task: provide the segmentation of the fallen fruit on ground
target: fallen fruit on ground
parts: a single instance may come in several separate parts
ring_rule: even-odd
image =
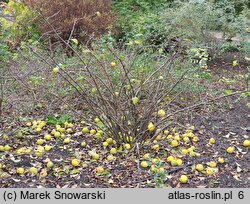
[[[177,160],[176,161],[175,159],[171,161],[171,165],[173,166],[177,166],[178,165]]]
[[[156,171],[156,167],[153,165],[151,165],[150,170],[151,172],[155,172]]]
[[[61,133],[57,131],[55,131],[54,134],[55,137],[57,138],[61,136]]]
[[[180,176],[179,181],[183,184],[187,183],[188,181],[188,177],[185,175],[181,175],[181,178]]]
[[[209,141],[209,143],[214,144],[215,143],[215,139],[214,138],[210,138]]]
[[[208,167],[206,170],[206,174],[209,175],[213,175],[214,174],[214,170],[212,168]]]
[[[74,131],[70,128],[67,128],[66,131],[68,133],[72,133]]]
[[[42,170],[39,175],[39,176],[43,178],[47,176],[48,174],[46,170]]]
[[[107,156],[107,160],[109,161],[113,161],[114,160],[114,156],[111,154]]]
[[[106,141],[108,144],[112,144],[113,143],[113,139],[111,138],[107,138]]]
[[[224,159],[225,158],[219,157],[218,160],[219,163],[222,164],[225,162]]]
[[[228,151],[226,152],[230,154],[234,153],[235,148],[233,147],[228,147],[226,151]]]
[[[82,147],[86,147],[86,142],[84,141],[82,141],[81,144]]]
[[[128,143],[124,145],[125,149],[129,150],[131,148],[130,143],[129,145]]]
[[[35,167],[31,167],[29,170],[30,173],[33,174],[37,174],[38,173],[38,169]]]
[[[49,161],[47,164],[47,168],[52,168],[54,166],[53,162]]]
[[[50,141],[51,139],[51,135],[50,134],[46,134],[44,137],[45,140]]]
[[[245,147],[250,147],[250,140],[244,140],[243,145]]]
[[[49,145],[45,145],[44,148],[46,151],[50,151],[52,148],[53,147]]]
[[[172,162],[175,158],[172,156],[168,156],[167,158],[167,162]]]
[[[185,136],[184,138],[183,136],[183,141],[187,143],[190,141],[189,137]]]
[[[153,150],[158,151],[160,147],[159,146],[158,144],[154,145],[152,147]]]
[[[212,161],[210,163],[209,161],[209,165],[211,168],[215,168],[217,166],[216,162]]]
[[[148,163],[145,161],[143,161],[142,160],[141,165],[143,168],[147,168],[148,167]]]
[[[196,166],[196,170],[201,171],[205,170],[204,169],[204,168],[202,164],[197,164]]]
[[[16,172],[21,175],[22,174],[24,174],[25,170],[24,168],[20,167],[16,169]]]
[[[164,174],[165,173],[165,169],[162,167],[160,167],[157,172],[159,174]]]
[[[44,140],[42,139],[38,139],[36,143],[39,145],[40,145],[44,144]]]
[[[99,173],[103,173],[104,172],[104,168],[101,166],[99,166],[96,168],[96,172]]]
[[[27,122],[26,125],[27,127],[31,127],[32,125],[32,123],[31,122]]]
[[[196,136],[194,136],[192,140],[194,142],[198,142],[199,140],[200,139]]]
[[[181,159],[177,159],[176,162],[178,166],[182,166],[183,162]]]
[[[149,159],[150,155],[151,154],[147,153],[145,154],[144,154],[143,158],[145,159]]]
[[[177,147],[179,144],[177,140],[173,140],[171,143],[171,144],[173,147]]]
[[[103,141],[103,146],[106,147],[110,144],[109,143],[105,141],[104,143]]]
[[[37,151],[43,153],[45,150],[43,146],[38,146],[37,149]]]
[[[116,154],[117,152],[116,148],[111,148],[110,153],[112,154]]]
[[[95,129],[91,129],[90,132],[91,135],[93,135],[97,132],[96,131]]]
[[[77,159],[73,159],[71,162],[72,166],[74,167],[78,167],[80,165],[80,161]]]
[[[69,144],[71,140],[70,138],[65,138],[63,142],[65,144]]]
[[[82,130],[82,133],[85,134],[89,132],[89,131],[88,127],[84,127]]]
[[[153,164],[156,164],[159,160],[157,158],[153,158],[152,161]]]
[[[186,155],[188,152],[188,150],[187,149],[183,149],[181,150],[182,154]]]
[[[158,111],[158,116],[162,118],[166,115],[165,111],[161,109],[161,110]]]
[[[94,158],[92,159],[98,160],[99,158],[99,154],[95,153],[95,155],[94,153],[92,157]]]

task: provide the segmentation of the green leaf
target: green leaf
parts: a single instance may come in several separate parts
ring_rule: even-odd
[[[49,116],[46,121],[48,125],[49,124],[56,125],[58,124],[58,118],[57,120],[55,116]]]
[[[54,116],[49,116],[46,121],[48,124],[57,125],[62,125],[66,122],[73,122],[74,120],[74,118],[72,116],[68,115],[63,115],[58,119]]]
[[[63,115],[59,118],[59,122],[63,124],[63,123],[67,122],[71,122],[74,121],[73,117],[69,115]]]

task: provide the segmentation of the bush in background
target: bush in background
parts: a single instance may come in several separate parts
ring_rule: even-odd
[[[153,48],[153,50],[162,50],[168,52],[174,52],[178,49],[186,50],[192,48],[197,48],[208,49],[210,56],[215,56],[218,54],[223,43],[235,36],[240,36],[245,42],[246,30],[249,29],[249,13],[247,8],[248,2],[244,0],[238,1],[221,0],[211,1],[184,0],[182,1],[172,1],[162,0],[157,2],[148,0],[138,1],[132,0],[128,1],[116,0],[114,3],[114,8],[119,14],[118,23],[118,28],[119,32],[116,38],[119,42],[131,45],[133,42],[148,47]],[[215,32],[222,32],[222,38],[218,40],[215,36]],[[248,46],[242,46],[246,48]]]
[[[119,0],[114,0],[114,9],[118,14],[118,33],[116,37],[117,40],[122,43],[128,43],[130,44],[134,42],[141,44],[145,46],[157,46],[162,44],[167,38],[168,33],[166,25],[162,21],[159,17],[159,13],[168,5],[166,0],[161,0],[157,1],[147,0],[138,1],[134,0],[127,1]]]
[[[116,18],[114,14],[111,10],[111,0],[56,0],[52,1],[48,0],[24,0],[24,3],[30,8],[41,11],[42,13],[57,30],[57,31],[64,40],[68,40],[70,37],[78,39],[79,42],[86,43],[94,37],[100,37],[104,33],[111,28],[114,23]],[[42,21],[37,21],[38,28],[41,33],[46,36],[49,36],[52,42],[58,41],[58,39],[53,32],[48,24],[41,20]]]
[[[215,3],[204,1],[198,1],[193,0],[186,2],[177,4],[173,8],[169,8],[162,12],[161,13],[161,17],[163,21],[167,24],[170,29],[169,32],[169,37],[172,38],[177,37],[181,43],[188,47],[200,48],[204,48],[208,49],[211,57],[215,56],[219,51],[220,47],[228,40],[237,35],[243,39],[244,42],[247,33],[247,29],[250,25],[250,22],[245,15],[241,14],[237,15],[233,4],[228,1],[219,2]],[[214,35],[219,32],[222,33],[222,39],[217,39]]]
[[[38,36],[39,38],[39,32],[38,34],[36,26],[34,23],[34,19],[36,18],[36,14],[26,6],[23,2],[15,0],[11,0],[7,3],[3,3],[3,15],[0,19],[0,23],[1,27],[0,34],[2,42],[7,44],[10,48],[17,48],[20,44],[23,41],[27,41],[31,39],[35,40]]]

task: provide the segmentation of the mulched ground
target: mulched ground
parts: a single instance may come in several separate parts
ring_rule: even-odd
[[[250,102],[250,97],[239,98],[238,96],[234,96],[217,102],[217,103],[213,111],[206,114],[197,116],[193,121],[197,128],[203,128],[207,132],[214,136],[218,142],[216,149],[211,151],[217,151],[226,158],[228,159],[228,164],[224,170],[220,175],[215,186],[218,187],[243,187],[250,188],[250,157],[249,150],[247,150],[245,155],[239,155],[236,157],[232,157],[225,153],[225,150],[229,141],[232,141],[236,144],[243,141],[245,138],[249,138],[250,134],[245,129],[250,126],[250,110],[246,104]],[[239,53],[231,53],[218,57],[209,63],[209,69],[211,70],[214,77],[212,89],[219,86],[222,89],[240,90],[248,86],[245,81],[236,78],[243,75],[248,75],[249,77],[250,71],[246,69],[250,66],[250,62],[244,61]],[[224,77],[237,81],[234,83],[219,83],[218,81]],[[239,65],[235,67],[232,66],[232,61],[239,59]]]

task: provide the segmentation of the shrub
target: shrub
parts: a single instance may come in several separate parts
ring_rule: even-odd
[[[171,1],[163,0],[155,2],[151,1],[124,1],[116,0],[114,3],[114,8],[119,14],[119,34],[116,39],[129,44],[136,43],[155,49],[154,50],[163,48],[163,51],[171,52],[180,49],[184,50],[192,48],[197,48],[208,49],[209,53],[212,57],[218,53],[222,44],[226,41],[237,35],[244,36],[246,33],[246,29],[249,28],[249,20],[247,19],[249,11],[246,6],[246,1],[227,1],[222,0],[214,1],[199,1],[195,0],[185,1]],[[218,40],[215,36],[215,32],[223,32],[223,38]]]
[[[173,94],[177,85],[184,79],[184,74],[179,76],[172,76],[171,70],[175,56],[165,59],[159,64],[154,60],[150,63],[144,63],[150,61],[148,55],[138,56],[138,47],[134,46],[123,53],[115,50],[111,47],[98,44],[93,44],[92,51],[83,45],[74,46],[74,43],[68,43],[64,41],[67,45],[74,53],[73,61],[65,66],[64,56],[52,57],[48,54],[42,52],[39,48],[26,45],[26,50],[33,55],[29,58],[34,60],[14,67],[19,73],[17,74],[27,82],[21,84],[29,84],[29,89],[32,89],[34,93],[44,92],[48,95],[51,91],[61,98],[65,99],[60,92],[70,88],[75,90],[71,96],[76,95],[77,102],[81,101],[81,105],[89,114],[83,113],[81,118],[93,127],[103,131],[106,137],[112,137],[118,144],[129,143],[133,145],[136,143],[144,143],[147,141],[154,140],[157,135],[170,125],[171,110],[169,107],[169,101],[165,101],[166,96]],[[45,100],[44,95],[39,93],[35,98]],[[93,123],[93,118],[97,117],[101,120],[97,123]],[[36,83],[34,76],[39,78],[42,83]],[[157,111],[164,109],[159,116]],[[53,75],[53,71],[56,66],[58,68]],[[30,76],[34,77],[30,81]],[[16,63],[20,63],[19,59]],[[159,131],[160,127],[163,130]]]
[[[41,11],[44,16],[49,19],[50,23],[56,28],[60,35],[64,40],[68,40],[70,37],[78,39],[81,43],[86,43],[94,37],[99,37],[108,30],[110,29],[115,21],[115,16],[111,9],[111,0],[62,0],[56,0],[52,1],[48,0],[24,0],[25,4],[32,9]],[[50,26],[42,21],[38,21],[37,24],[40,32],[45,35],[50,37],[53,43],[54,42],[59,40],[51,30]]]
[[[118,17],[118,29],[117,40],[122,42],[131,43],[135,41],[140,43],[146,46],[155,46],[163,44],[164,40],[166,39],[168,34],[166,24],[165,25],[159,17],[160,11],[164,9],[167,5],[167,0],[153,1],[145,1],[147,0],[139,1],[132,0],[130,1],[125,1],[118,0],[114,1],[114,10],[119,14]]]
[[[215,0],[214,2],[218,4],[219,3],[221,3],[226,4],[224,3],[230,4],[234,7],[235,11],[236,16],[237,15],[241,14],[241,12],[245,9],[243,8],[247,8],[250,9],[250,2],[247,0],[225,0],[227,1],[223,0]]]
[[[36,16],[35,13],[30,10],[25,4],[20,1],[15,0],[11,0],[7,3],[3,4],[4,6],[3,13],[3,17],[0,17],[0,23],[2,28],[0,31],[0,36],[1,34],[2,41],[8,44],[10,48],[15,48],[19,46],[21,42],[22,41],[26,41],[30,39],[34,39],[38,37],[40,35],[39,34],[36,29],[36,25],[33,22]]]
[[[237,35],[244,36],[246,35],[246,31],[249,26],[250,21],[243,15],[237,15],[234,6],[230,2],[226,1],[215,3],[204,1],[200,1],[192,0],[184,3],[180,3],[176,6],[172,8],[167,9],[161,13],[161,17],[166,23],[170,29],[169,32],[169,37],[172,38],[176,36],[179,38],[181,43],[189,47],[207,48],[211,55],[217,54],[222,44],[226,41]],[[223,34],[222,39],[218,39],[213,35],[217,32],[221,32]]]

